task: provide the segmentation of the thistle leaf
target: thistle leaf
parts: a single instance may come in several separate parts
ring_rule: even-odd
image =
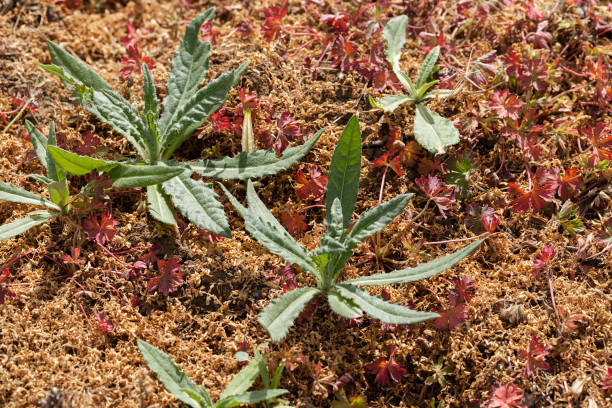
[[[415,138],[420,145],[430,152],[436,154],[441,154],[445,153],[447,147],[458,143],[460,135],[458,130],[456,129],[451,121],[430,110],[424,105],[420,103],[416,105],[416,113],[414,123],[414,132]]]
[[[0,241],[3,241],[12,237],[20,234],[36,226],[46,222],[58,214],[47,211],[38,211],[33,215],[23,218],[18,219],[12,222],[0,226]]]

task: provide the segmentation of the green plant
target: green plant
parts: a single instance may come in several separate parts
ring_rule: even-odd
[[[252,236],[272,252],[288,262],[297,264],[305,271],[313,275],[316,281],[316,287],[303,287],[295,289],[272,301],[259,316],[259,321],[268,331],[273,341],[282,340],[299,314],[308,302],[318,295],[326,295],[332,311],[346,318],[359,318],[365,313],[388,324],[409,324],[440,317],[435,313],[413,311],[406,307],[388,302],[372,295],[357,286],[374,286],[415,281],[429,277],[448,269],[474,250],[482,241],[477,241],[452,254],[416,267],[368,276],[337,283],[340,273],[358,245],[369,236],[381,230],[395,218],[406,206],[413,194],[403,194],[364,213],[349,231],[349,227],[357,198],[361,164],[361,136],[357,118],[352,116],[341,136],[334,153],[328,174],[328,183],[326,193],[326,214],[325,221],[326,231],[317,248],[309,253],[301,247],[271,214],[257,195],[250,180],[247,185],[247,196],[248,208],[242,206],[228,190],[222,186],[230,201],[245,220],[245,226]]]
[[[247,391],[253,384],[260,374],[262,365],[266,370],[267,375],[266,361],[259,352],[255,353],[255,358],[235,376],[222,393],[218,401],[214,403],[205,388],[196,386],[175,363],[170,356],[145,341],[138,340],[138,347],[145,361],[151,370],[155,372],[158,378],[164,385],[167,391],[186,404],[194,408],[225,408],[260,402],[273,399],[288,392],[287,390],[273,388],[256,391]]]
[[[392,112],[401,105],[410,102],[415,104],[416,108],[414,123],[414,135],[418,143],[431,153],[438,154],[444,154],[446,147],[459,143],[459,133],[451,121],[430,110],[423,102],[438,96],[449,96],[450,92],[446,90],[432,90],[430,89],[440,81],[432,79],[433,74],[437,71],[436,63],[439,57],[440,47],[435,47],[427,55],[421,66],[416,82],[414,84],[409,76],[401,70],[399,62],[404,44],[408,20],[406,14],[392,18],[383,29],[383,35],[386,41],[386,57],[398,79],[408,93],[408,95],[401,94],[385,96],[376,103],[370,96],[370,102],[373,107],[381,109],[387,112]]]
[[[165,223],[175,225],[174,213],[170,206],[169,201],[187,218],[199,227],[223,236],[230,237],[231,233],[223,208],[211,184],[196,181],[190,177],[194,171],[207,178],[242,179],[253,178],[276,173],[291,166],[306,154],[322,134],[322,129],[305,144],[287,149],[279,159],[273,151],[260,150],[252,151],[252,146],[235,157],[180,163],[170,159],[177,148],[225,102],[229,91],[237,82],[247,67],[248,62],[219,76],[200,88],[207,75],[209,63],[210,43],[199,41],[198,34],[203,23],[213,18],[215,10],[214,6],[198,15],[187,27],[179,49],[175,52],[171,70],[166,87],[167,93],[160,113],[159,103],[151,74],[146,64],[142,64],[144,101],[141,112],[112,88],[107,82],[81,61],[49,40],[48,45],[53,65],[45,65],[44,69],[58,76],[71,91],[75,100],[102,121],[110,125],[133,145],[141,159],[131,163],[155,166],[151,171],[175,172],[175,176],[161,183],[148,183],[147,192],[149,213],[156,219]],[[68,171],[75,174],[84,174],[94,169],[107,169],[107,165],[116,163],[81,156],[55,148],[50,151],[56,161]]]

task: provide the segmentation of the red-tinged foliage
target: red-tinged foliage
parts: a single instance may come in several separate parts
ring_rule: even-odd
[[[552,39],[552,34],[544,30],[548,27],[548,21],[542,21],[537,25],[536,32],[531,33],[527,36],[527,40],[534,44],[534,48],[538,49],[549,49],[549,43]]]
[[[94,310],[94,315],[96,319],[99,328],[106,333],[110,333],[113,331],[114,327],[112,320],[109,318],[105,312],[99,312],[96,310]]]
[[[301,135],[301,129],[299,123],[285,110],[276,121],[276,126],[277,130],[275,133],[275,137],[266,131],[264,132],[260,131],[258,135],[267,149],[274,149],[278,155],[282,154],[289,145],[291,141],[297,140]]]
[[[602,160],[612,160],[612,132],[610,132],[610,128],[602,122],[598,122],[594,128],[590,126],[586,126],[581,129],[581,133],[586,135],[587,138],[591,144],[593,149],[591,157],[589,159],[589,166],[594,167]]]
[[[598,56],[597,62],[594,62],[590,59],[586,61],[586,72],[590,80],[594,80],[596,84],[595,89],[595,99],[599,105],[603,107],[611,101],[612,101],[612,85],[609,80],[609,66],[604,59],[603,53]]]
[[[456,278],[452,281],[453,287],[450,291],[450,300],[451,304],[468,303],[474,296],[474,283],[471,277],[463,274],[460,278]]]
[[[120,37],[119,41],[122,46],[127,48],[129,46],[139,42],[137,35],[137,28],[135,22],[129,19],[126,23],[126,27],[127,35]]]
[[[70,254],[63,254],[61,258],[64,264],[68,264],[77,265],[77,266],[85,264],[85,260],[83,259],[79,259],[81,250],[77,247],[78,248],[72,248]]]
[[[126,46],[127,53],[128,51],[128,56],[123,56],[121,63],[125,66],[120,70],[120,74],[125,78],[128,78],[134,70],[140,74],[142,70],[141,64],[145,62],[149,69],[151,69],[154,67],[154,63],[150,58],[141,56],[137,43]]]
[[[309,178],[307,178],[301,169],[294,177],[294,181],[296,182],[295,188],[298,195],[301,199],[307,199],[311,197],[317,201],[321,200],[325,192],[328,180],[326,176],[322,174],[318,166],[314,165],[308,166]]]
[[[534,335],[531,339],[529,347],[529,350],[524,350],[519,351],[518,357],[523,360],[527,360],[526,365],[522,372],[522,374],[528,377],[534,374],[538,370],[548,370],[550,367],[546,361],[546,357],[550,352],[550,347],[543,343],[539,342],[538,337]]]
[[[540,278],[541,270],[555,254],[555,247],[553,244],[549,244],[544,246],[540,252],[533,258],[532,263],[532,272],[534,279],[538,280]]]
[[[494,92],[487,106],[491,109],[495,111],[496,115],[503,119],[504,118],[509,118],[514,120],[518,120],[523,104],[522,100],[516,95],[512,94],[507,90],[499,90]]]
[[[562,177],[558,168],[552,169],[551,174],[553,178],[553,185],[562,201],[565,201],[569,199],[572,192],[579,190],[582,186],[583,182],[583,178],[579,173],[579,169],[575,167],[570,167],[565,171]]]
[[[294,289],[298,286],[295,280],[295,270],[291,264],[286,264],[279,272],[275,273],[268,274],[267,278],[278,280],[281,285],[283,289],[283,294]]]
[[[80,5],[82,0],[53,0],[54,4],[63,4],[69,9],[73,10],[77,10],[78,9]]]
[[[346,37],[342,35],[339,35],[334,42],[330,55],[332,61],[330,62],[331,66],[338,68],[342,72],[348,72],[353,66],[355,57],[357,56],[358,44],[355,42],[350,40],[350,36]]]
[[[157,260],[157,265],[161,275],[151,278],[147,283],[147,291],[153,291],[157,290],[165,296],[167,296],[175,290],[179,286],[183,284],[183,273],[178,272],[181,267],[176,256],[166,261],[162,260]]]
[[[287,9],[285,5],[277,5],[268,7],[264,11],[265,20],[262,31],[265,39],[270,42],[278,38],[282,30],[282,27],[280,23],[281,19],[287,14]]]
[[[406,370],[396,363],[394,356],[395,355],[396,347],[392,348],[388,361],[382,357],[373,362],[369,363],[365,366],[372,374],[376,375],[374,382],[375,384],[386,385],[390,383],[390,379],[397,383],[406,373]]]
[[[422,176],[414,180],[415,182],[420,189],[424,192],[428,199],[434,201],[443,217],[446,218],[445,211],[449,210],[454,204],[456,200],[455,200],[452,189],[443,189],[441,180],[434,176]]]
[[[211,114],[209,118],[214,132],[229,132],[231,129],[231,122],[226,110],[227,109],[221,109],[215,113]]]
[[[16,297],[16,293],[9,289],[9,286],[12,282],[10,278],[10,272],[8,269],[4,269],[0,276],[0,305],[4,304],[6,299]]]
[[[202,34],[202,38],[204,41],[208,41],[212,44],[215,45],[217,42],[217,37],[220,33],[220,31],[216,29],[213,28],[213,23],[212,21],[208,21],[203,23],[200,29],[200,31]]]
[[[483,213],[481,216],[481,222],[485,230],[489,233],[493,233],[496,229],[499,224],[499,218],[496,214],[490,213],[492,214],[487,214]]]
[[[440,317],[433,320],[432,325],[438,330],[444,331],[453,329],[457,326],[465,321],[468,317],[468,306],[464,303],[457,303],[453,302],[453,298],[451,297],[450,303],[449,307],[445,309],[440,311],[436,310],[433,312],[440,314]]]
[[[606,377],[604,381],[602,382],[602,386],[601,386],[603,390],[607,390],[612,389],[612,367],[608,367]]]
[[[550,202],[553,200],[555,193],[555,187],[554,182],[547,171],[541,168],[538,168],[532,180],[533,185],[531,191],[526,191],[516,183],[508,183],[509,191],[512,195],[518,197],[511,202],[514,211],[521,212],[526,212],[532,209],[536,212],[544,208],[546,202]]]
[[[586,324],[586,320],[582,314],[573,312],[570,309],[563,306],[559,306],[558,310],[562,323],[562,334],[568,334],[580,328],[580,325]]]
[[[307,230],[307,226],[304,219],[302,215],[290,206],[285,206],[282,211],[280,217],[281,223],[289,233],[293,236],[299,235]]]
[[[390,159],[390,153],[386,152],[376,160],[368,165],[371,168],[386,167],[390,168],[399,176],[404,175],[401,169],[401,165],[398,155]]]
[[[76,152],[82,155],[90,155],[96,151],[96,148],[100,146],[103,140],[100,138],[91,131],[86,131],[81,134],[81,140],[79,140],[77,145]]]
[[[493,394],[486,406],[488,408],[526,408],[527,406],[521,404],[524,394],[522,390],[512,382],[507,384],[498,386],[493,389]]]
[[[113,218],[111,214],[102,214],[99,219],[97,215],[92,216],[83,220],[82,225],[83,228],[88,235],[88,239],[95,242],[100,245],[102,245],[112,241],[116,231],[115,227],[120,223]]]
[[[420,160],[418,165],[417,170],[421,175],[429,175],[434,172],[438,171],[443,174],[447,173],[444,168],[444,164],[442,163],[440,159],[436,158],[432,160],[426,158],[422,158],[424,159]]]
[[[514,47],[510,47],[506,53],[502,57],[501,55],[501,60],[505,67],[507,74],[512,77],[517,77],[522,66],[520,59],[520,55],[516,51]]]
[[[521,88],[525,90],[532,87],[534,89],[538,92],[544,91],[548,85],[547,81],[548,77],[548,67],[547,67],[543,56],[538,56],[534,58],[529,58],[522,64],[522,68],[519,72],[518,78],[518,82]]]
[[[211,232],[201,228],[198,228],[198,233],[199,237],[208,241],[212,244],[213,244],[224,241],[224,237]]]
[[[470,218],[466,219],[466,225],[476,233],[480,233],[484,231],[491,233],[495,231],[500,221],[499,217],[494,213],[494,209],[486,205],[481,206],[479,203],[470,203],[467,207],[466,211]]]

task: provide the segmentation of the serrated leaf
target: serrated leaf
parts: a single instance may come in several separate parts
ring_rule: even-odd
[[[163,102],[162,114],[159,122],[160,134],[165,134],[170,124],[174,122],[179,108],[196,93],[200,84],[205,80],[209,66],[210,42],[201,42],[198,38],[201,26],[204,22],[212,19],[216,9],[212,7],[195,17],[187,26],[179,47],[174,53],[171,69],[166,86],[167,94]],[[163,146],[165,140],[160,142]]]
[[[153,114],[155,118],[157,118],[158,110],[158,100],[154,82],[147,64],[142,62],[143,83],[144,101],[144,110],[145,116],[149,113]]]
[[[299,265],[303,269],[317,277],[318,270],[316,264],[312,261],[303,247],[298,244],[295,240],[282,226],[267,209],[255,192],[252,182],[249,180],[247,184],[247,200],[249,207],[247,208],[241,205],[235,197],[221,184],[219,184],[235,209],[240,213],[245,222],[245,227],[254,238],[263,245],[271,252],[279,256],[289,263],[293,263]]]
[[[293,326],[295,320],[304,308],[317,294],[322,293],[319,289],[310,287],[305,287],[301,288],[297,288],[272,301],[261,313],[258,320],[267,330],[271,337],[272,341],[280,341],[285,337],[290,327]]]
[[[0,200],[25,204],[29,204],[43,206],[57,211],[61,211],[61,208],[54,203],[38,195],[4,182],[0,181]]]
[[[38,225],[45,223],[50,219],[58,215],[57,213],[53,213],[46,211],[38,211],[36,214],[23,218],[18,219],[12,222],[0,226],[0,241],[3,241],[12,237],[20,234]]]
[[[393,95],[386,96],[380,99],[376,104],[376,108],[381,109],[386,112],[392,112],[400,106],[406,103],[410,102],[414,102],[414,98],[410,96],[401,94]]]
[[[30,140],[34,148],[34,151],[41,163],[46,169],[47,165],[47,139],[30,121],[26,119],[25,121],[25,125],[29,135],[30,135]]]
[[[331,309],[337,314],[345,318],[349,319],[353,319],[360,318],[363,314],[363,312],[352,300],[345,298],[335,291],[330,291],[328,294],[328,301]]]
[[[53,180],[47,177],[37,174],[30,174],[27,176],[37,181],[45,186],[49,186],[48,185],[55,180]]]
[[[331,213],[331,207],[335,199],[339,198],[342,205],[343,220],[344,228],[348,228],[355,207],[359,182],[361,166],[361,135],[358,121],[356,116],[352,116],[344,129],[335,149],[327,176],[328,180],[326,191],[326,204],[327,218]]]
[[[213,233],[230,238],[231,234],[230,228],[224,212],[223,206],[219,201],[218,196],[213,189],[211,184],[207,184],[200,181],[193,180],[190,176],[191,171],[184,171],[183,173],[163,183],[162,184],[162,189],[170,198],[175,207],[188,219],[197,226]]]
[[[357,243],[364,241],[367,237],[383,229],[398,215],[403,211],[414,194],[403,194],[393,198],[389,201],[379,205],[363,213],[350,232],[347,237],[347,241],[351,241]]]
[[[406,32],[408,24],[408,17],[405,15],[400,15],[389,20],[383,30],[383,36],[386,41],[385,53],[388,61],[394,70],[399,70],[399,60],[401,56],[403,47],[406,40]]]
[[[428,109],[425,105],[417,104],[414,125],[414,132],[415,138],[420,145],[430,152],[436,154],[441,154],[445,153],[447,147],[459,143],[459,131],[456,129],[451,121]]]
[[[362,286],[377,286],[416,281],[428,278],[444,271],[452,267],[476,249],[483,241],[482,239],[464,247],[452,254],[437,258],[429,262],[413,267],[386,273],[381,273],[369,276],[353,279],[343,282],[348,284]]]
[[[372,296],[363,289],[359,289],[351,285],[342,283],[333,286],[342,296],[351,300],[368,315],[373,318],[388,324],[412,324],[440,317],[437,313],[413,311],[407,307],[385,301],[379,297]]]
[[[344,226],[342,210],[340,199],[337,196],[333,201],[330,210],[330,214],[325,219],[326,232],[324,236],[332,237],[338,239],[344,234]]]
[[[223,407],[232,407],[239,406],[245,404],[252,404],[278,397],[289,392],[283,389],[270,389],[266,390],[253,391],[229,397],[229,405],[223,405]]]
[[[144,102],[143,116],[144,132],[143,138],[147,143],[151,161],[153,163],[157,161],[159,157],[159,142],[157,126],[158,114],[158,100],[152,76],[146,63],[142,63]]]
[[[86,156],[82,156],[75,153],[64,150],[55,146],[48,146],[49,153],[58,165],[71,174],[76,175],[83,175],[88,174],[92,171],[97,169],[101,171],[108,171],[119,164],[111,161],[107,161],[100,159],[96,159]]]
[[[208,160],[186,163],[186,166],[206,178],[235,179],[245,180],[249,178],[257,178],[272,174],[275,174],[290,167],[307,154],[323,133],[324,129],[320,129],[313,137],[303,144],[299,146],[291,147],[286,149],[281,157],[277,158],[273,150],[257,150],[250,153],[243,152],[234,157],[214,160]]]
[[[416,85],[417,88],[420,88],[427,83],[433,72],[440,53],[440,47],[436,46],[428,53],[421,66],[417,80]]]
[[[63,69],[63,74],[77,82],[81,83],[95,90],[99,91],[104,89],[111,90],[111,86],[86,64],[79,59],[74,57],[57,45],[51,41],[47,41],[49,51],[53,64]]]
[[[174,362],[170,356],[152,345],[142,340],[138,340],[138,347],[145,361],[150,369],[156,374],[158,379],[162,382],[167,390],[179,400],[194,408],[201,408],[199,403],[181,389],[187,389],[197,395],[199,394],[199,389]]]
[[[426,83],[419,87],[416,91],[416,101],[420,101],[424,100],[424,96],[428,91],[428,90],[439,82],[438,80],[435,80],[428,83]]]
[[[161,189],[161,185],[152,185],[147,187],[147,198],[148,210],[152,217],[163,223],[176,226],[176,223],[174,213],[170,207],[168,199]]]
[[[263,358],[261,355],[256,355],[254,359],[250,361],[248,365],[242,369],[239,373],[235,375],[231,382],[227,386],[219,398],[220,400],[240,394],[244,393],[250,388],[257,378],[259,374],[259,367]]]
[[[111,185],[115,188],[123,188],[144,187],[164,182],[173,178],[184,172],[184,168],[176,166],[156,165],[141,165],[119,164],[108,172],[109,178],[115,182]]]

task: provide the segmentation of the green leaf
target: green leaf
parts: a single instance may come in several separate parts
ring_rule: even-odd
[[[421,66],[415,87],[420,88],[426,84],[433,73],[439,56],[440,51],[440,47],[438,45],[428,53]]]
[[[437,313],[424,312],[414,311],[404,306],[387,302],[378,297],[371,296],[366,291],[347,284],[337,284],[334,287],[342,296],[351,300],[368,315],[373,318],[388,324],[412,324],[439,317]]]
[[[61,212],[61,208],[56,204],[40,196],[23,189],[16,187],[11,184],[0,181],[0,200],[25,204],[30,204],[42,206]]]
[[[85,175],[96,169],[103,171],[108,171],[119,164],[117,163],[100,159],[96,159],[86,156],[82,156],[75,153],[64,150],[55,146],[48,146],[49,153],[58,165],[71,174],[76,175]]]
[[[263,357],[258,355],[234,377],[224,390],[219,399],[220,400],[240,394],[244,393],[250,388],[257,378],[259,374],[259,367],[262,361]]]
[[[18,219],[12,222],[0,226],[0,241],[3,241],[12,237],[20,234],[36,226],[46,222],[53,217],[57,216],[59,214],[46,211],[39,211],[28,217]]]
[[[361,136],[357,116],[352,116],[342,134],[335,149],[327,176],[328,178],[328,184],[326,190],[326,204],[327,218],[331,213],[331,207],[335,199],[339,198],[342,205],[343,221],[344,228],[348,228],[355,207],[359,182],[361,166]],[[326,221],[327,226],[330,221]]]
[[[142,65],[144,100],[144,110],[143,114],[144,132],[143,138],[147,143],[151,161],[153,163],[157,161],[159,157],[159,142],[157,126],[158,114],[158,101],[156,91],[152,77],[147,64],[143,63]]]
[[[197,226],[213,233],[230,238],[231,234],[230,228],[224,213],[223,205],[219,201],[218,196],[209,184],[194,180],[190,177],[191,171],[184,171],[183,173],[163,183],[162,187],[164,191],[170,198],[175,207],[188,219]]]
[[[93,89],[99,91],[104,89],[111,90],[111,86],[88,66],[79,59],[74,57],[57,45],[51,41],[47,41],[48,46],[52,61],[57,66],[62,68],[64,75]]]
[[[420,101],[424,100],[424,96],[428,90],[439,82],[438,80],[433,80],[433,81],[426,83],[419,87],[416,91],[416,101]]]
[[[142,66],[143,80],[144,102],[144,109],[145,117],[148,113],[152,113],[157,120],[158,108],[158,100],[154,82],[147,64],[143,62]]]
[[[108,172],[109,178],[115,182],[111,185],[115,188],[121,188],[144,187],[164,182],[173,178],[184,172],[184,168],[176,166],[156,165],[141,165],[119,164]]]
[[[403,211],[414,194],[403,194],[393,198],[389,201],[375,207],[362,214],[358,221],[355,224],[347,237],[347,241],[351,241],[357,243],[364,241],[367,237],[383,229],[398,215]]]
[[[392,112],[400,106],[406,103],[410,102],[414,102],[414,98],[410,96],[401,94],[393,95],[386,96],[382,98],[377,102],[375,107],[383,110],[386,112]]]
[[[425,279],[447,270],[456,264],[476,249],[483,241],[482,239],[466,246],[452,254],[437,258],[429,262],[413,267],[386,273],[381,273],[369,276],[353,279],[343,282],[351,285],[368,286],[377,286],[415,281]]]
[[[232,87],[236,86],[238,83],[242,75],[247,68],[249,64],[249,61],[244,61],[237,69],[233,70],[234,78],[232,85]]]
[[[270,389],[266,390],[253,391],[229,397],[229,405],[225,405],[223,406],[232,407],[239,406],[243,404],[252,404],[278,397],[289,392],[284,389]]]
[[[331,309],[337,314],[345,318],[350,319],[360,318],[363,314],[363,311],[351,300],[342,296],[336,291],[330,291],[328,294],[328,301]]]
[[[56,204],[61,208],[65,208],[69,201],[69,193],[67,183],[65,179],[60,182],[54,181],[49,184],[48,188],[51,201]]]
[[[147,200],[149,212],[153,218],[163,223],[176,226],[176,223],[174,213],[170,207],[167,197],[161,188],[161,185],[151,185],[147,187]]]
[[[389,20],[383,31],[383,36],[386,41],[385,51],[387,60],[391,65],[394,71],[399,69],[399,60],[401,56],[403,47],[406,40],[406,33],[408,22],[408,17],[405,15],[400,15]]]
[[[283,339],[291,326],[293,326],[295,320],[307,304],[317,295],[322,293],[319,289],[310,287],[304,287],[295,289],[274,300],[263,310],[258,319],[259,323],[266,328],[270,335],[272,341],[279,341]]]
[[[241,215],[245,222],[245,227],[254,238],[263,245],[271,252],[279,256],[289,263],[296,264],[319,279],[317,275],[318,271],[316,264],[312,261],[303,247],[298,244],[295,240],[282,226],[267,209],[255,192],[252,181],[250,179],[247,184],[247,200],[249,208],[242,206],[234,196],[221,184],[219,184],[233,206]]]
[[[447,147],[459,143],[459,133],[451,121],[428,109],[425,105],[416,104],[416,113],[414,123],[414,132],[415,138],[420,145],[430,152],[436,154],[441,154],[445,153]]]
[[[331,237],[335,239],[340,239],[344,234],[344,226],[342,210],[340,199],[337,196],[333,201],[330,210],[330,214],[325,219],[326,232],[321,240],[324,241],[327,237]]]
[[[47,177],[37,174],[29,174],[28,177],[32,178],[45,186],[49,186],[48,185],[55,180],[53,180]]]
[[[174,362],[170,356],[152,345],[142,340],[137,340],[138,347],[145,361],[150,369],[156,374],[158,378],[164,385],[167,390],[178,399],[183,402],[194,408],[201,408],[200,404],[181,389],[187,389],[199,396],[199,389]]]
[[[284,152],[280,158],[277,158],[273,150],[257,150],[250,153],[243,152],[234,157],[215,160],[207,160],[188,163],[186,165],[195,172],[206,178],[235,179],[245,180],[249,178],[257,178],[272,174],[275,174],[290,167],[307,154],[323,133],[324,129],[320,129],[314,136],[302,145],[288,148]]]
[[[55,128],[55,122],[51,121],[49,128],[47,143],[46,153],[47,169],[47,174],[52,180],[60,182],[66,180],[66,171],[58,165],[54,158],[52,157],[50,152],[48,148],[50,146],[56,146],[57,142]],[[67,192],[67,186],[66,189]]]
[[[162,113],[159,123],[160,134],[167,136],[166,131],[171,123],[175,122],[179,108],[196,93],[200,84],[205,80],[209,66],[210,43],[199,41],[199,32],[203,23],[212,19],[215,12],[215,7],[208,9],[194,18],[188,25],[178,50],[175,51],[166,87],[168,95],[164,98]],[[161,140],[164,145],[165,140]]]
[[[183,101],[176,108],[175,115],[172,117],[170,122],[164,123],[160,121],[160,142],[163,153],[163,158],[168,159],[172,154],[192,133],[208,119],[210,114],[216,111],[226,101],[228,93],[232,86],[234,78],[234,71],[229,71],[212,80],[206,85],[189,98]]]
[[[34,151],[39,159],[43,166],[47,167],[47,139],[30,121],[26,119],[25,121],[25,125],[29,135],[30,135],[30,140],[34,148]]]

